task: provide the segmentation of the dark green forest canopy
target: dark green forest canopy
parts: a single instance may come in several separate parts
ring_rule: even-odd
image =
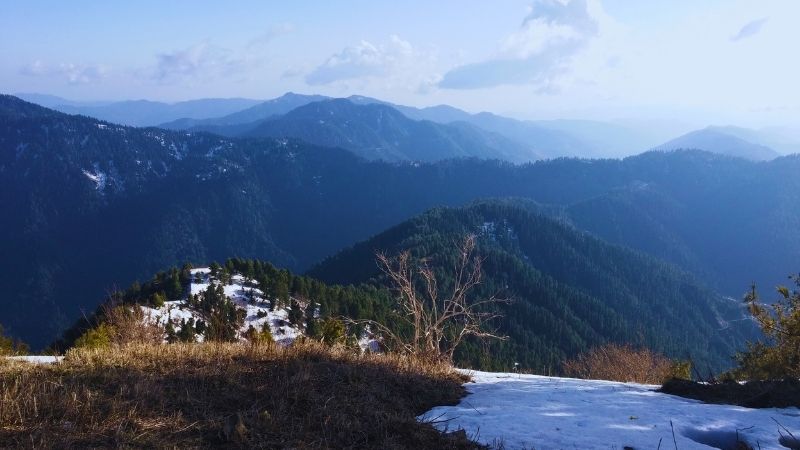
[[[384,284],[385,280],[374,261],[375,252],[395,253],[409,248],[417,258],[427,257],[438,272],[443,290],[452,282],[452,270],[457,253],[455,243],[468,232],[479,235],[478,251],[483,259],[485,277],[476,295],[481,299],[498,294],[515,300],[509,305],[500,307],[505,317],[496,322],[499,332],[509,336],[509,341],[471,342],[456,353],[459,363],[474,367],[507,370],[517,361],[524,367],[546,372],[559,369],[560,361],[605,342],[633,343],[655,349],[675,358],[692,359],[702,366],[717,369],[731,366],[731,356],[754,331],[749,321],[742,321],[745,312],[737,302],[725,299],[705,288],[694,278],[683,270],[643,254],[601,241],[568,225],[511,203],[487,202],[468,207],[435,209],[329,258],[308,273],[327,282]]]

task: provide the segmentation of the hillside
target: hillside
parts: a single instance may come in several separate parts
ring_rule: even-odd
[[[754,161],[768,161],[780,156],[778,152],[764,145],[751,142],[742,138],[740,133],[730,133],[725,128],[709,127],[705,129],[694,131],[657,146],[655,150],[668,151],[679,149],[699,149],[723,155],[747,159]]]
[[[326,101],[316,102],[297,108],[282,116],[262,122],[243,135],[251,137],[293,137],[321,146],[345,148],[366,159],[380,159],[390,161],[434,161],[446,159],[470,157],[489,159],[499,159],[515,162],[525,162],[539,159],[534,150],[497,135],[483,131],[464,123],[443,125],[428,121],[413,121],[392,107],[379,104],[357,105],[345,99],[335,99]]]
[[[519,166],[495,161],[459,160],[428,164],[395,164],[359,159],[346,150],[319,147],[285,139],[232,139],[200,133],[128,128],[84,117],[69,116],[6,96],[0,98],[0,188],[9,195],[0,196],[0,227],[7,238],[0,241],[0,280],[7,289],[0,310],[7,332],[41,349],[85,311],[92,311],[106,292],[182,262],[224,260],[232,255],[265,260],[300,272],[323,258],[438,205],[458,206],[481,198],[517,197],[535,201],[581,228],[616,243],[635,248],[680,265],[723,294],[738,298],[754,279],[759,286],[776,286],[795,270],[800,243],[796,230],[800,227],[800,184],[794,175],[800,168],[800,157],[785,157],[761,164],[695,151],[645,154],[623,160],[592,161],[564,159]]]
[[[311,342],[288,347],[265,345],[213,344],[133,345],[96,350],[72,350],[61,363],[39,366],[0,360],[0,444],[4,447],[69,448],[152,447],[231,448],[291,448],[476,449],[481,447],[461,435],[447,435],[437,432],[431,424],[417,422],[416,417],[432,407],[456,403],[464,394],[463,377],[448,366],[401,357],[358,353]]]
[[[285,346],[291,345],[302,336],[360,347],[362,351],[379,351],[379,338],[363,328],[342,329],[340,336],[325,330],[325,321],[330,318],[344,316],[354,319],[375,319],[384,321],[392,304],[387,291],[368,288],[329,286],[311,278],[298,276],[263,261],[232,258],[221,265],[213,263],[208,267],[192,268],[190,264],[157,273],[148,282],[135,283],[123,291],[112,292],[94,313],[79,320],[50,347],[62,352],[76,345],[99,347],[136,342],[137,336],[147,336],[143,343],[244,342],[259,343],[272,342]],[[133,316],[121,315],[114,308],[123,305]],[[127,317],[139,323],[132,325],[136,332],[131,332]],[[125,333],[114,328],[129,329]],[[118,330],[122,336],[112,337]]]
[[[477,233],[480,238],[479,253],[484,260],[485,275],[478,294],[487,297],[496,293],[513,298],[514,302],[501,310],[505,317],[497,322],[499,332],[509,335],[509,340],[468,346],[457,353],[457,359],[469,367],[509,370],[515,361],[523,368],[543,372],[557,370],[561,361],[593,346],[606,342],[637,342],[679,358],[693,358],[718,368],[728,366],[730,356],[752,330],[737,303],[722,298],[703,287],[687,273],[642,254],[608,244],[554,220],[508,204],[486,203],[458,209],[436,209],[390,229],[326,260],[308,273],[330,283],[383,283],[381,273],[374,262],[375,252],[394,253],[408,248],[416,258],[430,257],[430,262],[445,278],[454,256],[454,243],[466,233]]]

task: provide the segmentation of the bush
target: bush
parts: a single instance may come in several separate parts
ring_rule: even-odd
[[[86,331],[86,332],[75,341],[75,347],[79,348],[94,349],[100,349],[109,347],[111,344],[113,331],[110,325],[101,322],[99,325]]]
[[[107,305],[102,308],[98,321],[98,325],[88,330],[76,340],[75,346],[83,348],[103,348],[113,345],[121,345],[133,343],[160,343],[164,341],[165,330],[160,326],[145,316],[144,311],[138,306],[126,306],[122,305],[116,306]]]
[[[154,308],[159,308],[163,307],[166,301],[166,296],[161,292],[156,292],[153,296],[151,300],[151,303]]]
[[[321,321],[319,328],[319,340],[324,343],[332,346],[332,345],[344,343],[345,339],[346,331],[345,325],[339,320],[329,317]]]
[[[270,344],[275,343],[271,333],[268,323],[264,323],[262,326],[260,331],[256,330],[251,324],[245,332],[244,336],[247,340],[254,344]]]
[[[13,355],[25,354],[29,352],[29,349],[27,345],[18,340],[13,339],[4,335],[4,330],[1,324],[0,326],[0,356]]]
[[[690,367],[689,363],[677,363],[662,355],[645,348],[636,349],[629,345],[607,344],[591,350],[563,363],[564,373],[568,376],[585,379],[595,379],[626,382],[634,382],[646,384],[659,384],[670,378],[677,377],[688,378]]]

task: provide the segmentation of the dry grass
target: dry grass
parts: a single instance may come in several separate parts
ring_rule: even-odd
[[[673,375],[673,362],[665,356],[647,349],[636,349],[628,345],[607,344],[591,350],[563,363],[563,369],[566,375],[577,378],[605,380],[649,384],[660,384]]]
[[[446,437],[414,418],[435,405],[454,404],[464,395],[463,378],[449,367],[391,355],[356,355],[342,349],[331,349],[315,343],[301,343],[288,348],[226,344],[127,345],[95,350],[79,349],[70,351],[62,364],[47,366],[16,364],[0,365],[0,447],[82,448],[87,447],[249,447],[272,448],[472,448],[476,445],[464,438]]]
[[[139,343],[148,344],[146,343],[158,344],[164,341],[165,333],[164,328],[153,321],[146,318],[143,310],[137,305],[129,306],[125,305],[113,306],[104,305],[103,309],[104,323],[110,327],[111,333],[110,339],[112,344],[123,345],[128,344]]]

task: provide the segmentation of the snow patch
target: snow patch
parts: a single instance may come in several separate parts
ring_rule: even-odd
[[[288,318],[291,307],[276,308],[270,311],[271,299],[267,299],[264,293],[258,286],[257,282],[253,280],[246,280],[241,274],[236,274],[231,277],[230,283],[223,285],[224,295],[246,313],[243,325],[238,329],[239,338],[243,340],[245,332],[252,326],[259,332],[266,323],[276,343],[288,346],[303,334],[304,324],[294,325],[289,322]],[[183,320],[193,319],[195,323],[199,320],[204,320],[203,316],[188,304],[186,299],[174,301],[169,301],[159,308],[141,306],[147,318],[162,326],[166,325],[168,321],[178,328]],[[221,285],[220,281],[211,276],[210,269],[206,267],[191,269],[191,278],[190,293],[196,295],[207,290],[211,286]],[[203,335],[195,335],[198,342],[203,340]]]
[[[584,380],[504,373],[473,372],[465,371],[474,381],[465,385],[469,393],[457,406],[436,407],[419,418],[427,420],[443,431],[462,429],[482,443],[491,446],[502,446],[507,449],[528,448],[578,448],[582,449],[637,448],[673,448],[673,436],[680,450],[694,449],[729,448],[739,439],[753,448],[784,450],[792,444],[787,432],[778,426],[777,421],[795,436],[800,436],[800,410],[793,408],[752,409],[729,405],[715,405],[655,392],[656,386],[604,381]]]
[[[57,363],[63,360],[63,356],[57,356],[35,355],[24,355],[22,356],[15,356],[5,357],[9,360],[19,361],[26,362],[34,364],[52,364]]]
[[[88,179],[95,183],[95,189],[102,192],[106,186],[107,182],[107,175],[103,172],[99,170],[97,165],[95,164],[93,172],[83,169],[82,172]]]

